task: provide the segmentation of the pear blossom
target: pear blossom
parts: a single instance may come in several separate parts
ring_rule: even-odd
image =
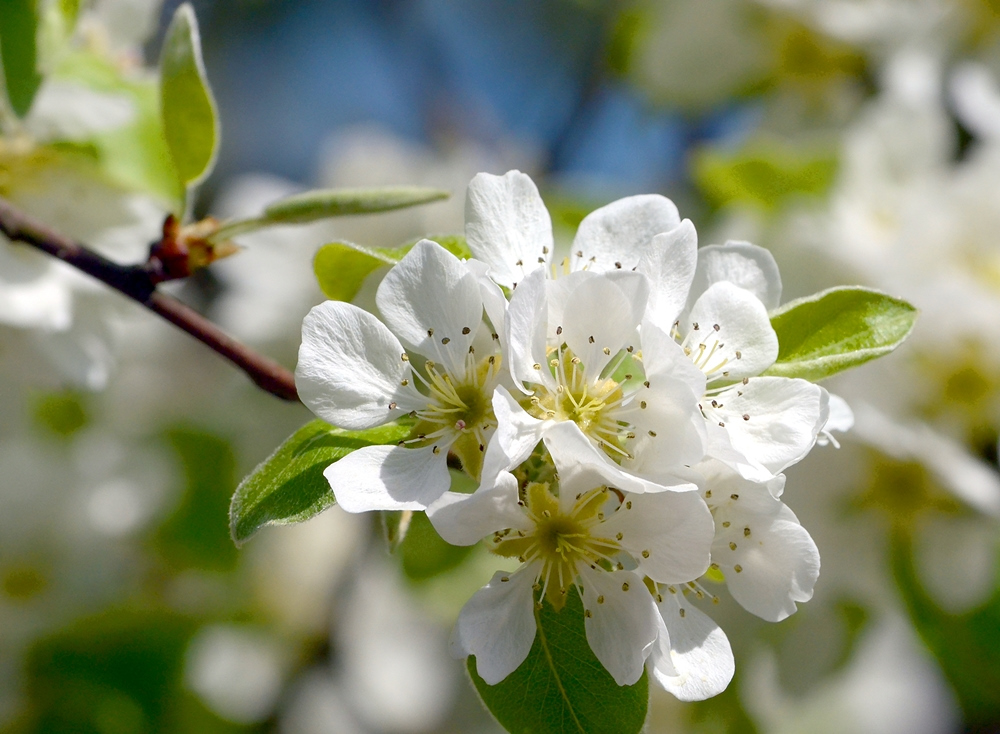
[[[505,469],[471,496],[448,492],[428,509],[428,516],[442,537],[456,545],[469,545],[492,533],[491,550],[502,557],[517,558],[522,564],[515,572],[499,572],[467,602],[458,619],[454,638],[456,653],[475,655],[478,673],[489,684],[496,684],[520,666],[529,653],[536,632],[535,607],[546,601],[558,610],[563,608],[569,589],[576,587],[584,606],[586,637],[596,656],[619,685],[635,684],[660,633],[656,600],[650,590],[656,584],[684,583],[708,569],[708,551],[713,531],[710,513],[697,492],[653,492],[637,494],[622,491],[619,486],[633,481],[623,470],[582,462],[570,449],[574,444],[568,435],[577,430],[571,422],[554,426],[543,439],[555,468],[555,481],[528,481],[520,492],[518,478]]]
[[[540,269],[526,276],[513,294],[507,311],[506,328],[510,373],[523,394],[517,399],[501,388],[497,394],[507,405],[502,411],[505,420],[497,436],[498,445],[514,465],[525,458],[551,427],[569,421],[579,429],[568,434],[601,450],[603,458],[595,454],[592,460],[616,462],[632,474],[662,485],[692,489],[688,468],[704,456],[705,433],[697,407],[697,395],[689,384],[675,375],[675,363],[684,356],[667,335],[640,344],[639,331],[648,301],[648,280],[641,273],[580,271],[549,280]],[[656,326],[642,326],[642,336],[655,336]],[[581,445],[577,452],[589,452]]]
[[[324,473],[340,505],[349,512],[423,509],[450,486],[446,454],[454,450],[471,476],[479,475],[482,456],[496,425],[491,400],[501,375],[500,337],[484,319],[484,302],[480,279],[468,266],[436,243],[423,239],[385,276],[375,298],[385,323],[352,304],[328,301],[313,308],[304,320],[296,377],[300,398],[319,418],[352,431],[369,428],[411,415],[415,420],[412,437],[396,446],[371,446],[358,449],[328,467]],[[503,300],[498,288],[494,296]]]
[[[708,454],[729,464],[750,480],[766,481],[806,455],[829,420],[829,396],[826,390],[806,380],[762,375],[778,357],[778,341],[767,314],[780,303],[781,283],[776,264],[767,250],[745,242],[728,242],[724,245],[711,245],[698,250],[698,263],[685,310],[673,323],[671,332],[700,376],[684,366],[693,387],[701,397],[698,404],[708,433]],[[661,323],[665,313],[655,314]]]
[[[778,622],[796,611],[796,603],[810,600],[819,571],[819,554],[814,542],[788,507],[778,499],[786,480],[782,474],[762,484],[747,480],[721,462],[712,459],[698,467],[704,478],[703,495],[716,523],[708,579],[724,579],[733,598],[748,611],[768,621]],[[654,585],[661,617],[660,634],[647,663],[652,678],[682,701],[703,700],[723,692],[734,674],[734,660],[729,642],[721,628],[692,602],[699,600],[720,601],[695,580],[684,584]]]

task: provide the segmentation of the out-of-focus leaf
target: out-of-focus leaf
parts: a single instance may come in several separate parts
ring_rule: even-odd
[[[36,0],[4,0],[0,9],[0,57],[7,97],[11,107],[18,116],[23,117],[27,114],[43,78],[38,69],[37,54],[38,16],[36,10]]]
[[[631,686],[618,686],[593,653],[586,638],[583,606],[575,588],[571,588],[564,608],[557,613],[547,601],[535,614],[538,630],[528,657],[520,667],[497,685],[489,686],[477,675],[474,655],[469,657],[467,668],[484,703],[506,730],[512,734],[569,733],[578,734],[634,734],[642,730],[648,705],[648,680],[645,670],[637,683]]]
[[[797,377],[817,381],[891,352],[905,340],[915,325],[917,310],[907,302],[876,291],[859,287],[838,287],[787,303],[771,315],[771,323],[778,337],[779,353],[775,363],[764,374],[788,377]]]
[[[27,734],[138,734],[146,732],[196,731],[208,734],[227,734],[247,729],[224,721],[209,711],[183,687],[183,674],[186,648],[197,627],[195,620],[172,611],[160,609],[110,610],[98,616],[77,621],[71,627],[38,641],[28,653],[24,677],[26,714],[13,730]]]
[[[331,300],[350,301],[355,297],[366,277],[379,267],[396,265],[416,242],[411,242],[397,248],[371,248],[343,241],[324,244],[316,253],[313,263],[314,272],[323,293]],[[430,236],[431,239],[459,258],[465,259],[471,256],[464,238],[460,236]]]
[[[166,33],[160,59],[160,110],[165,138],[180,183],[185,187],[199,183],[210,173],[215,161],[219,138],[216,106],[206,77],[202,56],[197,22],[191,4],[185,3],[178,8]]]
[[[900,524],[894,528],[891,540],[891,562],[896,583],[915,627],[948,679],[964,711],[966,731],[994,731],[1000,719],[1000,590],[979,608],[960,614],[944,612],[927,594],[917,575],[913,558],[913,542],[908,530]]]
[[[408,436],[411,428],[400,424],[392,423],[362,431],[349,431],[333,427],[320,420],[313,420],[298,430],[241,482],[232,498],[229,515],[232,540],[239,546],[251,537],[263,526],[289,524],[305,521],[334,505],[334,496],[323,473],[328,466],[356,449],[371,445],[394,444]]]
[[[45,394],[35,398],[33,408],[33,417],[36,424],[50,433],[63,438],[70,437],[86,425],[89,419],[85,406],[85,396],[72,390]]]
[[[397,550],[404,574],[412,581],[419,582],[428,580],[453,569],[465,560],[472,550],[473,546],[452,546],[440,537],[424,513],[414,513],[409,521],[407,531]],[[476,482],[463,473],[452,470],[452,491],[463,491],[467,493],[475,490]]]
[[[236,484],[234,456],[228,442],[212,434],[187,428],[177,428],[168,432],[167,437],[182,465],[185,485],[179,506],[159,529],[154,538],[156,548],[174,568],[194,568],[215,571],[229,571],[237,565],[238,553],[230,541],[225,524],[230,498]]]
[[[160,116],[157,84],[153,80],[125,78],[117,68],[107,60],[82,50],[63,55],[53,76],[84,85],[97,91],[126,95],[133,104],[134,116],[130,123],[118,128],[94,134],[88,142],[100,171],[110,181],[126,189],[150,193],[176,208],[183,197],[183,188],[178,182],[164,136]]]
[[[703,732],[713,732],[719,734],[757,734],[757,728],[743,707],[739,694],[741,687],[739,678],[741,670],[737,667],[736,676],[722,693],[705,701],[692,702],[686,705],[691,722],[695,724],[693,730]]]
[[[773,142],[760,142],[735,151],[730,151],[710,148],[703,149],[694,157],[693,174],[695,182],[707,200],[714,206],[723,206],[736,203],[756,205],[766,210],[775,210],[794,196],[821,196],[830,188],[837,170],[837,160],[834,152],[805,151]]]

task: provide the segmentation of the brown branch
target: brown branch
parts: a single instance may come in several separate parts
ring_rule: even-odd
[[[35,247],[99,280],[154,312],[200,341],[245,372],[256,385],[278,397],[290,401],[298,400],[294,377],[291,372],[273,360],[256,352],[227,335],[216,325],[177,299],[156,289],[156,276],[146,265],[120,265],[55,231],[22,212],[0,196],[0,230],[9,238]]]

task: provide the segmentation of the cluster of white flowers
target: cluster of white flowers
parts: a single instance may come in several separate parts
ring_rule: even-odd
[[[306,316],[296,376],[301,399],[317,416],[341,428],[366,429],[399,419],[413,421],[412,436],[396,445],[357,448],[324,472],[341,506],[348,511],[424,510],[443,539],[460,546],[486,540],[494,554],[521,562],[514,572],[500,572],[468,602],[459,616],[454,642],[459,653],[475,655],[478,673],[489,685],[500,682],[526,659],[536,634],[536,604],[562,609],[574,588],[583,602],[587,640],[598,659],[621,686],[637,682],[644,669],[681,700],[704,699],[723,691],[734,673],[733,655],[725,634],[697,605],[719,600],[705,587],[724,581],[738,603],[765,620],[780,621],[811,597],[820,566],[816,545],[781,498],[785,468],[803,458],[826,430],[849,426],[849,412],[833,411],[827,391],[805,380],[762,375],[778,356],[778,341],[767,314],[779,304],[781,285],[775,261],[766,250],[743,242],[698,248],[695,229],[668,199],[657,195],[634,196],[611,203],[585,217],[565,258],[557,254],[549,215],[531,178],[515,170],[503,176],[478,174],[467,191],[466,236],[473,258],[463,261],[428,239],[420,242],[385,276],[376,295],[380,318],[347,303],[326,301]],[[450,492],[449,453],[480,483],[473,494]]]

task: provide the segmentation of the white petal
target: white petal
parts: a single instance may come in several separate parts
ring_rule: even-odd
[[[839,443],[832,433],[834,431],[843,433],[848,431],[854,426],[854,414],[847,402],[839,396],[828,392],[828,399],[829,415],[817,439],[817,443],[822,446],[832,443],[836,448],[840,447]]]
[[[735,672],[735,663],[731,647],[725,634],[714,621],[678,594],[664,594],[664,601],[657,606],[669,633],[669,651],[662,650],[660,645],[655,646],[650,656],[651,673],[661,686],[682,701],[704,700],[719,694],[726,689]],[[668,654],[671,665],[666,665],[664,659]],[[684,617],[679,615],[683,607]]]
[[[626,468],[661,483],[668,483],[666,477],[677,473],[684,474],[682,469],[696,464],[703,458],[707,442],[704,420],[698,410],[698,400],[688,385],[672,378],[659,377],[648,380],[650,387],[641,386],[630,404],[633,410],[628,416],[635,428],[636,438],[627,445],[634,458],[623,463]]]
[[[690,220],[685,219],[676,227],[653,238],[651,246],[642,253],[637,270],[646,275],[650,282],[650,296],[647,308],[647,318],[668,332],[687,302],[697,263],[697,233]]]
[[[428,507],[427,516],[441,537],[449,543],[461,546],[472,545],[496,531],[509,528],[527,530],[531,529],[531,523],[518,505],[518,486],[516,478],[507,472],[502,472],[491,486],[482,486],[472,495],[446,492]]]
[[[748,611],[768,621],[777,622],[796,612],[796,602],[807,602],[812,596],[814,586],[819,574],[820,560],[817,548],[809,534],[800,524],[784,517],[763,517],[734,513],[727,516],[731,523],[730,527],[719,534],[713,547],[713,561],[719,564],[725,574],[728,588],[735,599]],[[740,567],[740,573],[735,571],[736,566]]]
[[[628,197],[613,202],[590,213],[582,220],[573,243],[571,261],[574,268],[587,267],[598,272],[620,269],[631,270],[636,267],[655,236],[674,229],[680,222],[677,207],[668,199],[660,195],[649,194]]]
[[[569,420],[546,427],[543,439],[559,473],[561,485],[569,491],[560,494],[560,498],[572,498],[578,492],[587,491],[599,486],[610,486],[630,493],[661,492],[668,490],[689,492],[698,488],[688,480],[676,477],[657,477],[670,484],[655,483],[625,471],[612,461],[585,436],[577,425]]]
[[[537,578],[537,567],[533,564],[522,568],[515,572],[497,572],[488,584],[475,593],[460,612],[456,628],[456,644],[463,653],[475,655],[477,672],[488,685],[496,685],[521,665],[527,657],[535,638],[536,627],[532,586]]]
[[[714,399],[722,406],[711,414],[723,421],[733,448],[754,464],[759,465],[776,474],[805,456],[815,443],[818,433],[826,419],[826,390],[805,380],[779,377],[753,377],[747,382],[719,393]]]
[[[492,402],[498,426],[487,448],[481,476],[483,483],[487,483],[501,471],[512,470],[527,458],[541,439],[545,422],[530,416],[514,399],[506,389],[501,386],[495,389]]]
[[[782,287],[779,270],[769,250],[744,242],[729,241],[724,245],[712,245],[701,248],[698,253],[697,269],[691,289],[691,298],[696,299],[714,283],[725,281],[749,291],[762,301],[768,311],[777,308],[780,302]]]
[[[778,354],[778,341],[762,302],[750,293],[727,282],[714,283],[699,297],[686,320],[680,324],[680,330],[685,339],[685,344],[691,351],[691,358],[709,375],[709,380],[716,379],[738,380],[744,377],[758,375],[773,364]],[[706,355],[714,349],[711,357],[698,359],[703,343]]]
[[[563,317],[563,338],[566,344],[582,362],[585,380],[589,382],[596,380],[610,360],[631,339],[641,320],[648,297],[648,283],[642,274],[628,272],[619,274],[585,279],[567,296]]]
[[[465,213],[467,242],[475,257],[489,265],[494,281],[510,289],[532,270],[539,267],[539,259],[547,262],[553,247],[551,219],[534,183],[528,176],[518,171],[509,171],[503,177],[479,172],[468,186]]]
[[[506,353],[506,340],[504,327],[508,302],[502,291],[487,275],[488,265],[479,261],[472,259],[465,261],[465,265],[476,277],[480,287],[480,292],[484,308],[493,328],[493,332],[501,342],[501,352]]]
[[[543,270],[537,270],[524,279],[513,293],[508,306],[505,327],[508,352],[506,356],[511,374],[516,384],[521,387],[523,383],[541,383],[555,390],[555,384],[547,367],[546,338],[548,323],[548,311],[545,274]]]
[[[708,507],[697,492],[663,492],[646,494],[625,494],[625,501],[614,514],[602,523],[601,532],[609,537],[621,533],[620,544],[637,561],[639,572],[660,583],[682,583],[701,576],[709,568],[712,544],[715,537],[715,525]]]
[[[334,492],[338,503],[345,511],[354,513],[378,510],[423,510],[450,488],[450,478],[447,468],[447,446],[440,447],[436,455],[431,448],[409,448],[402,446],[368,446],[356,450],[327,467],[324,474]]]
[[[363,429],[384,423],[408,412],[424,407],[427,401],[413,388],[409,364],[402,360],[403,346],[376,317],[350,304],[329,301],[314,307],[304,319],[296,373],[296,384],[301,401],[319,417],[339,427],[350,429]],[[404,387],[401,383],[406,378],[410,384]]]
[[[384,277],[377,291],[376,302],[386,324],[406,345],[425,357],[444,364],[452,374],[463,374],[466,355],[483,318],[483,304],[477,277],[456,257],[431,240],[421,240]]]
[[[642,352],[642,362],[647,380],[652,383],[662,378],[666,378],[679,380],[689,386],[693,395],[699,397],[703,395],[706,389],[706,375],[697,368],[670,334],[669,329],[664,329],[647,319],[641,326]]]
[[[608,572],[583,566],[580,570],[584,607],[591,615],[584,617],[587,639],[593,652],[619,685],[632,685],[641,677],[645,660],[656,639],[658,629],[656,605],[640,577],[630,572]],[[604,597],[599,604],[598,597]]]

